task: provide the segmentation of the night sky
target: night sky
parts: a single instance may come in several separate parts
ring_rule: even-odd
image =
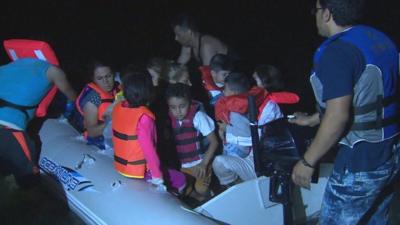
[[[142,63],[155,56],[175,59],[179,52],[179,46],[175,41],[169,21],[180,12],[188,12],[197,19],[201,31],[218,37],[238,52],[247,62],[250,68],[262,63],[274,64],[283,72],[289,89],[298,92],[307,103],[312,96],[307,77],[310,69],[313,52],[323,39],[318,37],[313,16],[308,12],[315,4],[314,0],[289,0],[217,1],[173,0],[169,1],[133,0],[40,0],[34,1],[12,0],[2,2],[0,18],[1,31],[0,36],[1,41],[11,38],[30,38],[47,40],[54,48],[63,68],[77,88],[83,85],[81,77],[86,74],[87,62],[92,58],[104,58],[112,63],[117,70],[129,63]],[[385,32],[400,46],[400,14],[395,0],[369,0],[369,6],[365,22]],[[2,64],[9,61],[3,50],[0,56]]]

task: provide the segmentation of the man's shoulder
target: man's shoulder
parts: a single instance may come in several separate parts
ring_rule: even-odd
[[[205,47],[212,47],[214,48],[219,47],[217,48],[222,48],[226,47],[224,43],[218,38],[214,36],[206,34],[204,35],[202,35],[202,46]]]

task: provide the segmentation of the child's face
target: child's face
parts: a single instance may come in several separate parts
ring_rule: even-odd
[[[211,70],[211,74],[214,82],[215,84],[219,84],[223,86],[225,78],[225,77],[229,75],[230,71],[226,70],[221,70],[217,72],[213,70]]]
[[[188,72],[184,72],[181,77],[177,80],[170,80],[169,84],[170,83],[180,83],[185,84],[189,86],[192,86],[192,84],[190,80],[189,74]]]
[[[173,116],[178,120],[183,120],[183,119],[186,115],[189,109],[190,105],[189,100],[185,98],[177,97],[172,97],[168,99],[168,103],[169,109]]]
[[[264,87],[261,80],[256,72],[254,72],[252,76],[253,76],[254,80],[255,80],[258,87],[260,87],[264,88]]]
[[[235,92],[230,88],[228,84],[225,84],[223,94],[224,92],[224,96],[229,96],[234,95],[237,93]]]

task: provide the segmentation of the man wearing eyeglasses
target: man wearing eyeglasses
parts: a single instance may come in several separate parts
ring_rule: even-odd
[[[399,70],[399,58],[396,46],[386,35],[368,26],[356,25],[362,14],[363,0],[317,0],[316,7],[312,11],[315,15],[317,29],[319,34],[327,38],[315,52],[313,69],[310,79],[320,111],[310,116],[298,112],[290,122],[306,126],[320,125],[315,138],[302,159],[295,166],[292,173],[292,179],[297,185],[310,188],[311,176],[319,159],[339,142],[339,150],[335,160],[334,170],[328,182],[323,200],[319,224],[388,224],[388,209],[393,196],[392,184],[399,169],[399,151],[396,147],[397,137],[399,132],[397,104],[396,100],[397,90],[397,78]]]

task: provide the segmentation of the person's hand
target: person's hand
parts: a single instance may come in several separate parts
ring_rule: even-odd
[[[300,161],[299,160],[293,169],[292,174],[292,178],[293,182],[297,185],[305,188],[310,189],[311,179],[314,169],[310,167],[306,166]]]
[[[311,116],[310,117],[307,113],[299,112],[295,112],[291,117],[287,116],[289,117],[288,120],[289,123],[293,123],[302,126],[308,126],[310,125],[309,121]]]
[[[196,178],[200,178],[200,179],[205,177],[207,168],[207,164],[206,166],[202,161],[201,163],[197,165],[192,168],[194,175]]]

